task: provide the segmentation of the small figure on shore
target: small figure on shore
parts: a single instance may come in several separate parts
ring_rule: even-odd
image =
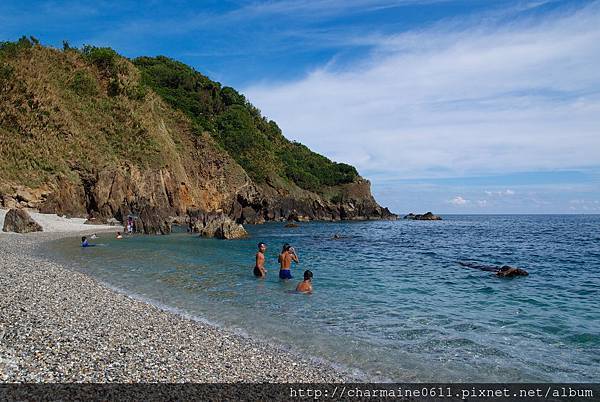
[[[134,228],[134,222],[132,217],[130,216],[129,215],[127,222],[126,229],[126,233],[130,235],[131,234],[133,234]]]
[[[460,262],[459,260],[458,264],[462,266],[467,267],[479,269],[483,271],[494,272],[497,276],[502,277],[524,276],[528,276],[528,272],[522,269],[506,265],[502,266],[486,265],[468,262]]]
[[[121,232],[118,231],[116,234],[116,239],[123,239],[123,237],[121,233]]]
[[[312,293],[313,290],[312,286],[312,282],[313,274],[310,270],[306,270],[304,273],[304,280],[297,285],[296,290],[297,292],[304,293]]]
[[[286,243],[283,247],[282,251],[278,258],[280,264],[280,268],[279,275],[280,279],[292,279],[291,270],[291,266],[292,260],[299,264],[299,260],[293,247]]]
[[[86,236],[82,236],[81,241],[81,247],[85,247],[83,248],[89,247],[93,247],[94,245],[89,243],[89,242]]]
[[[264,254],[267,248],[266,244],[261,241],[258,245],[258,251],[256,254],[256,259],[255,266],[253,272],[256,277],[262,278],[266,277],[267,272],[264,266],[265,260],[265,256]]]

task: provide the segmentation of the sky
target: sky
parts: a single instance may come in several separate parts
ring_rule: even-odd
[[[398,214],[432,211],[439,214],[556,213],[600,213],[600,0],[374,0],[172,1],[4,1],[0,2],[0,40],[14,40],[24,34],[36,36],[44,45],[60,47],[65,39],[73,46],[88,44],[111,47],[127,57],[163,55],[185,62],[214,80],[239,89],[267,117],[276,121],[287,137],[303,143],[334,160],[354,164],[362,175],[370,180],[376,200]]]

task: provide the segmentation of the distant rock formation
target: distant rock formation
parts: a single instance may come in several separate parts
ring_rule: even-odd
[[[283,226],[286,228],[298,228],[299,226],[299,225],[292,222],[288,223]]]
[[[247,232],[242,225],[237,223],[222,212],[217,212],[207,213],[200,210],[188,210],[189,222],[189,228],[191,233],[198,233],[203,237],[213,237],[221,239],[236,239],[248,236]]]
[[[404,216],[403,219],[414,220],[442,220],[442,218],[436,215],[435,216],[432,212],[428,212],[424,214],[418,214],[408,213],[410,214]]]
[[[33,220],[26,210],[13,208],[8,211],[6,215],[4,220],[3,231],[8,232],[25,233],[43,231],[42,227],[34,220]]]

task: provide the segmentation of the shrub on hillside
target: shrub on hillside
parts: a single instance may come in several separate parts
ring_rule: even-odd
[[[115,76],[118,72],[118,68],[117,63],[119,55],[112,49],[107,47],[97,47],[89,45],[84,45],[81,51],[82,55],[86,58],[88,62],[97,66],[100,71],[105,73],[110,76]]]
[[[24,50],[29,49],[34,45],[33,41],[25,36],[22,36],[19,40],[14,42],[6,41],[0,42],[0,57],[16,57],[20,52]],[[36,41],[38,40],[32,37]]]
[[[80,96],[95,96],[98,92],[98,86],[96,80],[91,75],[84,71],[77,71],[73,77],[69,85],[70,89]]]

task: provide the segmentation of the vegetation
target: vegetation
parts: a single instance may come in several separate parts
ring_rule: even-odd
[[[16,42],[0,42],[0,100],[10,107],[0,112],[0,166],[0,171],[6,171],[9,165],[19,166],[14,172],[45,172],[52,174],[70,170],[65,161],[77,160],[83,167],[115,162],[122,158],[144,165],[162,165],[161,155],[168,141],[154,133],[154,124],[144,101],[150,88],[175,109],[187,115],[192,123],[192,131],[200,140],[207,133],[214,138],[217,144],[236,160],[257,183],[264,183],[271,178],[281,184],[279,177],[307,190],[320,191],[323,187],[353,182],[359,175],[351,165],[334,162],[299,143],[287,140],[275,122],[267,119],[241,94],[231,87],[224,87],[186,65],[165,57],[140,57],[130,62],[110,48],[85,45],[82,49],[72,48],[67,41],[63,43],[62,52],[40,46],[37,39],[23,36]],[[30,76],[25,67],[37,56],[36,74],[45,76],[50,87],[44,89],[46,95],[60,101],[51,106],[33,100],[33,95],[39,88],[35,76]],[[66,134],[65,127],[76,127],[81,132],[77,137]],[[183,133],[174,140],[178,147],[184,137]],[[26,119],[28,130],[22,130],[22,119]],[[59,105],[72,112],[63,114]],[[26,158],[19,158],[19,152],[28,154]]]
[[[31,48],[35,44],[39,43],[37,39],[33,37],[27,38],[26,36],[22,36],[19,40],[15,42],[5,41],[0,43],[0,59],[5,58],[11,58],[15,57],[22,51]]]
[[[315,191],[325,185],[330,186],[354,181],[358,176],[356,169],[350,165],[333,162],[323,156],[313,152],[304,145],[286,139],[275,122],[266,120],[257,108],[248,102],[244,96],[231,87],[224,87],[186,65],[162,56],[152,58],[148,57],[137,58],[133,62],[141,71],[143,83],[151,88],[175,108],[185,113],[192,121],[197,132],[208,131],[217,141],[247,172],[257,183],[265,182],[270,175],[278,175],[288,179],[304,189]]]
[[[96,80],[89,74],[84,71],[77,71],[74,75],[72,80],[70,84],[70,88],[77,94],[81,96],[95,96],[98,92],[98,86]]]

